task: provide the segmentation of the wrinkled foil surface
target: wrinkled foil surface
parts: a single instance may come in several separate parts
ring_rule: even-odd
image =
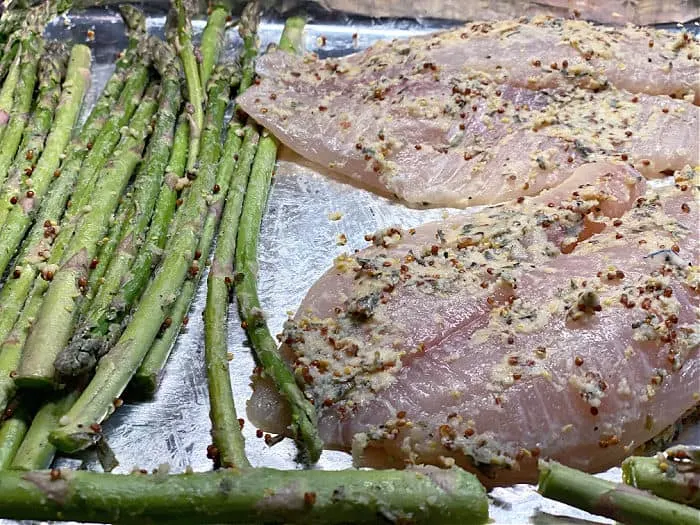
[[[289,313],[295,311],[313,282],[324,273],[337,255],[365,247],[364,234],[393,225],[407,228],[447,217],[453,209],[412,209],[349,184],[284,148],[281,152],[262,227],[259,254],[259,294],[272,334],[279,333]],[[189,315],[189,321],[176,342],[155,398],[151,402],[133,403],[128,401],[103,425],[105,436],[120,463],[114,473],[125,474],[136,468],[152,470],[166,463],[174,474],[190,467],[195,471],[209,471],[212,466],[205,449],[211,443],[208,394],[205,371],[202,314],[206,297],[206,275],[201,281]],[[342,56],[363,48],[380,39],[400,38],[450,27],[453,23],[442,20],[380,20],[348,17],[327,12],[322,17],[311,20],[305,32],[305,48],[322,56]],[[93,82],[85,103],[84,119],[112,72],[115,56],[126,44],[123,25],[116,11],[102,8],[57,20],[47,30],[49,37],[89,44],[93,50]],[[256,434],[256,428],[246,419],[246,403],[251,393],[250,376],[255,364],[234,304],[230,307],[228,347],[233,354],[230,369],[238,417],[245,419],[246,452],[253,465],[287,469],[305,468],[295,461],[296,448],[290,439],[269,447]],[[540,524],[592,524],[613,522],[538,496],[534,486],[519,485],[511,488],[498,488],[491,492],[491,516],[495,525]],[[101,470],[95,454],[89,452],[77,457],[57,457],[54,467]],[[278,40],[283,26],[282,19],[264,17],[259,31],[262,49]],[[316,469],[336,470],[352,467],[350,455],[341,452],[324,451]],[[226,33],[224,59],[235,57],[241,44],[236,29]],[[149,32],[162,35],[166,18],[160,12],[148,17]],[[681,442],[700,444],[700,424],[683,431]],[[620,481],[620,469],[616,468],[600,475],[607,479]],[[204,20],[194,23],[195,40],[204,28]],[[95,30],[95,41],[86,40],[87,29]],[[341,233],[348,239],[345,245],[338,243]],[[689,29],[698,31],[699,25],[690,23]],[[18,523],[0,519],[0,525]]]

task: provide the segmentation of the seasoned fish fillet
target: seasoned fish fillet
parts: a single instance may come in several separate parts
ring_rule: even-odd
[[[547,20],[540,24],[515,22],[482,24],[432,36],[379,44],[361,53],[339,60],[294,57],[282,52],[267,54],[258,64],[261,81],[238,98],[240,106],[296,152],[380,192],[386,192],[410,204],[461,207],[502,202],[557,186],[583,163],[614,160],[629,163],[647,177],[653,177],[699,163],[700,107],[692,104],[700,77],[698,45],[692,38],[631,28],[613,30],[596,28],[585,23]],[[679,56],[668,73],[646,63],[647,56]],[[688,94],[689,101],[653,95],[659,93]],[[647,44],[652,38],[656,43],[652,49]],[[606,86],[606,78],[616,87]]]
[[[540,196],[408,230],[396,228],[374,234],[372,247],[336,260],[333,268],[314,284],[294,318],[286,323],[283,336],[286,355],[306,392],[318,409],[321,435],[328,447],[352,450],[359,465],[398,466],[408,463],[458,464],[478,473],[487,484],[531,482],[537,478],[536,459],[544,456],[593,473],[611,467],[697,406],[700,398],[700,299],[698,187],[690,167],[678,174],[674,189],[644,192],[644,182],[630,167],[601,164],[582,165],[565,185]],[[282,431],[274,422],[286,416],[264,381],[256,380],[257,390],[248,408],[251,419],[268,431]]]

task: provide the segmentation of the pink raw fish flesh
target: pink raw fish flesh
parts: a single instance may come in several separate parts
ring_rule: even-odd
[[[478,473],[488,485],[536,481],[538,457],[550,458],[593,473],[612,467],[697,407],[700,399],[700,344],[699,201],[698,180],[692,167],[677,172],[675,188],[644,192],[644,180],[627,165],[583,164],[564,185],[533,199],[527,198],[409,230],[393,228],[372,235],[373,246],[352,255],[339,257],[332,268],[312,287],[294,318],[285,323],[283,350],[301,385],[318,410],[321,435],[328,447],[353,451],[357,464],[399,467],[410,463],[457,464]],[[258,377],[248,413],[256,424],[269,431],[284,432],[285,410],[266,382]]]
[[[313,56],[297,57],[277,51],[260,58],[257,68],[262,80],[237,99],[242,108],[299,154],[380,192],[388,193],[411,205],[463,207],[501,202],[521,196],[531,196],[561,183],[581,164],[605,161],[624,161],[649,178],[699,164],[700,107],[692,103],[700,101],[700,47],[689,33],[674,34],[630,27],[618,29],[596,27],[585,22],[542,19],[537,21],[474,24],[449,32],[380,44],[347,58],[319,60]]]

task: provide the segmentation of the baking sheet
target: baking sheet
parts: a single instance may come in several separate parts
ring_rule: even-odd
[[[444,217],[451,212],[446,209],[414,210],[343,182],[287,150],[282,150],[261,233],[259,288],[261,302],[273,334],[280,332],[288,311],[294,311],[311,285],[330,265],[335,256],[366,246],[364,234],[392,225],[409,227]],[[206,471],[212,467],[205,450],[210,443],[209,405],[204,362],[202,313],[206,292],[203,278],[189,316],[189,323],[178,339],[154,400],[146,403],[127,403],[103,426],[105,435],[120,463],[115,473],[127,473],[136,468],[151,470],[166,462],[172,472],[181,472],[190,467],[195,471]],[[380,39],[405,37],[451,26],[453,22],[441,20],[396,20],[392,22],[342,16],[326,15],[310,22],[305,35],[306,47],[322,56],[341,56],[365,47]],[[112,70],[115,54],[126,45],[122,22],[114,10],[100,8],[54,22],[48,30],[50,37],[88,43],[94,50],[93,81],[86,106],[93,104]],[[532,486],[520,486],[496,489],[491,494],[491,516],[496,524],[553,523],[612,523],[564,505],[541,498]],[[235,355],[230,367],[238,415],[245,419],[245,404],[251,393],[250,378],[254,362],[233,304],[228,327],[230,351]],[[294,460],[296,449],[289,439],[269,448],[256,434],[256,429],[247,420],[243,430],[246,440],[246,449],[252,465],[289,469],[304,468]],[[100,470],[94,452],[77,457],[58,457],[55,467]],[[259,30],[262,47],[277,41],[283,27],[281,20],[265,16]],[[343,469],[351,466],[350,455],[341,452],[325,451],[315,469]],[[232,30],[226,34],[225,54],[232,58],[241,44],[237,32]],[[165,17],[155,12],[148,20],[149,32],[162,34]],[[688,430],[683,439],[688,443],[700,443],[700,425]],[[613,469],[601,476],[613,480],[620,480],[620,469]],[[87,29],[95,30],[95,42],[86,42]],[[193,24],[197,36],[204,27],[204,20]],[[337,244],[340,233],[347,238],[347,245]],[[336,211],[342,216],[338,221],[330,218]],[[698,24],[691,24],[691,29],[698,31]],[[14,523],[0,519],[0,525]]]

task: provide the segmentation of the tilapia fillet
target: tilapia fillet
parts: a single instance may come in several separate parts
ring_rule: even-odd
[[[678,175],[675,189],[643,193],[644,182],[624,166],[598,165],[580,167],[575,181],[542,196],[427,225],[413,230],[389,229],[373,236],[374,246],[342,258],[312,287],[295,317],[284,326],[284,349],[300,383],[318,408],[321,435],[328,447],[352,450],[357,463],[375,466],[400,466],[407,463],[458,464],[477,472],[489,485],[536,481],[536,459],[543,456],[592,473],[612,467],[696,406],[700,399],[700,304],[698,182],[690,168]],[[264,383],[258,382],[248,413],[260,427],[276,432],[285,415]]]
[[[388,193],[410,204],[459,207],[502,202],[557,186],[582,164],[610,160],[628,162],[648,178],[699,163],[700,109],[697,105],[700,52],[693,37],[631,28],[601,29],[582,22],[543,20],[539,23],[503,22],[471,25],[446,33],[380,44],[345,59],[318,60],[312,56],[296,57],[280,52],[265,55],[257,65],[262,80],[237,99],[242,108],[298,153],[378,191]],[[662,68],[672,59],[674,66],[667,71]]]

